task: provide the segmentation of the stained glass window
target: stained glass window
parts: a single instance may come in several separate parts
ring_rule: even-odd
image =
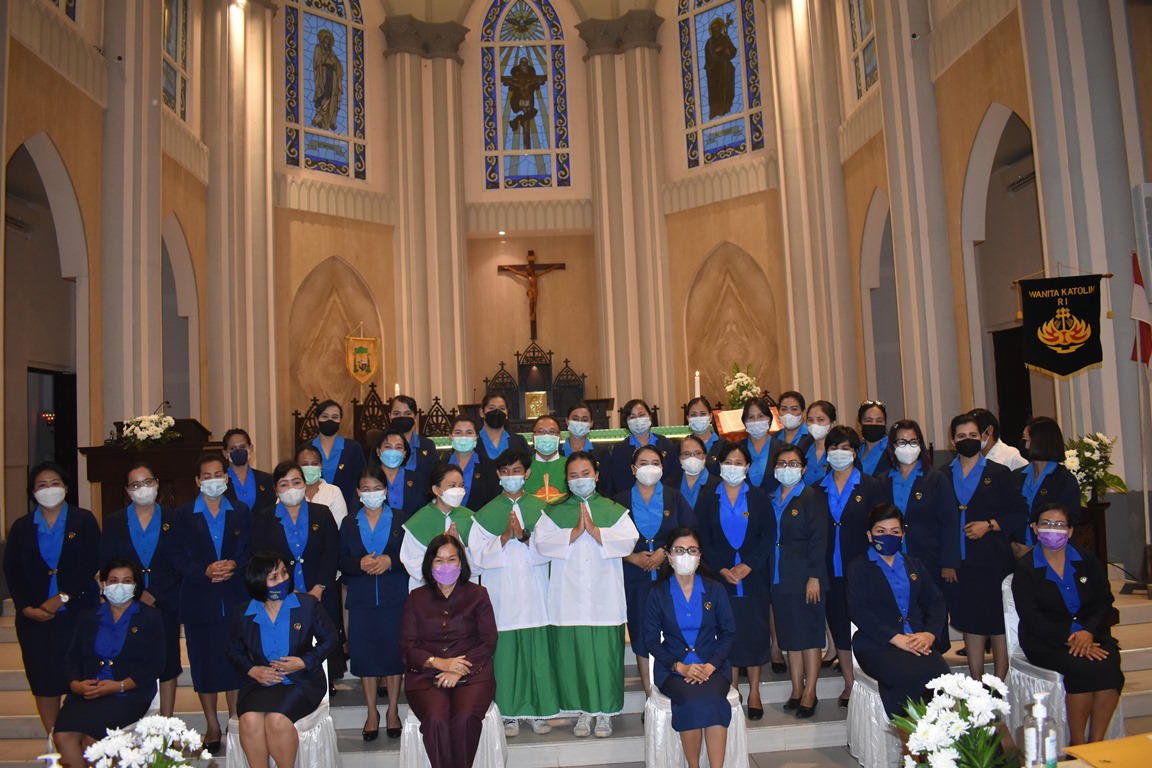
[[[693,168],[763,149],[765,144],[759,70],[754,0],[679,0],[678,23],[688,167]]]
[[[481,33],[481,60],[483,107],[485,179],[487,189],[515,189],[571,186],[564,34],[557,14],[548,0],[493,0],[483,22]]]
[[[873,0],[847,0],[848,10],[849,45],[852,73],[855,85],[856,98],[860,100],[878,81],[877,53],[873,9]]]
[[[162,99],[164,104],[182,119],[187,119],[188,73],[188,0],[163,0],[162,15],[163,52],[161,65],[162,69]]]
[[[364,23],[360,0],[288,0],[285,9],[285,157],[288,165],[362,180],[366,178],[366,152]]]

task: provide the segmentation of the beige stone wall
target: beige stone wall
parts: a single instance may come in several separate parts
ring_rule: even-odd
[[[1129,0],[1128,9],[1130,28],[1130,42],[1134,66],[1139,106],[1144,156],[1145,180],[1152,180],[1152,45],[1147,44],[1152,38],[1152,3],[1140,0]]]

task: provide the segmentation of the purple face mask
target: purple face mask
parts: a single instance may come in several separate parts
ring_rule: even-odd
[[[440,584],[446,586],[450,586],[454,584],[458,581],[461,571],[460,565],[456,564],[443,564],[432,567],[432,574],[435,581]]]
[[[1049,550],[1058,550],[1064,547],[1067,543],[1069,534],[1067,531],[1042,530],[1037,533],[1038,540],[1043,548]]]

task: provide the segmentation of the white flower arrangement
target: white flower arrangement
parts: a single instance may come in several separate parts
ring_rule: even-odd
[[[991,768],[1008,765],[1007,757],[1000,751],[1000,736],[994,723],[1009,712],[1006,686],[998,677],[986,674],[978,681],[965,674],[954,673],[941,676],[929,682],[927,687],[935,693],[930,703],[908,701],[907,716],[894,718],[896,726],[909,734],[903,768],[924,764],[937,768]]]
[[[1100,432],[1086,434],[1078,438],[1069,440],[1066,447],[1064,465],[1075,477],[1079,485],[1083,504],[1087,504],[1091,496],[1102,497],[1110,489],[1125,493],[1128,489],[1122,478],[1110,472],[1114,440]]]
[[[746,401],[761,396],[762,392],[755,379],[750,374],[750,366],[745,366],[745,370],[741,371],[739,364],[733,361],[731,374],[724,377],[724,381],[728,407],[733,410],[742,409]]]
[[[189,727],[180,719],[157,716],[149,716],[140,720],[130,730],[108,729],[108,735],[88,748],[84,755],[87,762],[97,768],[177,768],[181,766],[192,766],[211,759],[210,753],[201,750],[202,742],[200,734]]]
[[[133,447],[138,450],[142,450],[150,445],[164,443],[180,437],[180,433],[173,429],[175,421],[172,417],[161,414],[154,414],[136,417],[125,422],[121,434],[125,447]]]

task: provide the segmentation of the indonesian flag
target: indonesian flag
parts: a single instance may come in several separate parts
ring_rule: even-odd
[[[1141,362],[1147,367],[1152,359],[1152,312],[1149,307],[1149,302],[1137,254],[1134,250],[1132,254],[1133,274],[1133,291],[1131,309],[1131,319],[1137,321],[1137,326],[1131,360]]]

